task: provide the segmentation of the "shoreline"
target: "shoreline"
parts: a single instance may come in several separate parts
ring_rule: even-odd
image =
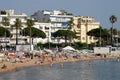
[[[2,64],[3,65],[4,64],[8,67],[5,69],[0,69],[0,74],[6,73],[14,71],[19,70],[23,68],[31,67],[38,66],[48,65],[61,63],[74,62],[80,61],[91,60],[101,60],[114,59],[118,59],[115,57],[108,57],[104,58],[100,57],[95,57],[93,58],[85,58],[73,59],[63,60],[59,61],[47,62],[39,64],[35,63],[37,59],[33,59],[28,62],[24,63],[14,63],[6,62],[0,63],[0,66]]]

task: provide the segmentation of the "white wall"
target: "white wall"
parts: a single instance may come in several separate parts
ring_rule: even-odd
[[[99,54],[97,53],[104,54],[110,53],[110,48],[108,47],[94,47],[94,53]]]

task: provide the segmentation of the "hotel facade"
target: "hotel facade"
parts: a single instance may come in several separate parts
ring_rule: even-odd
[[[98,42],[98,39],[94,37],[86,35],[88,34],[86,33],[93,29],[99,28],[100,27],[100,23],[99,22],[95,22],[94,18],[93,17],[85,16],[87,17],[81,16],[76,16],[74,17],[73,18],[74,22],[73,20],[74,25],[73,30],[76,34],[77,38],[76,37],[75,42],[88,43],[86,44],[95,43],[97,40]]]
[[[57,43],[58,41],[58,39],[55,38],[51,35],[58,30],[67,30],[68,28],[67,24],[72,18],[74,23],[75,24],[72,29],[76,34],[77,38],[73,40],[76,42],[88,43],[87,44],[93,43],[97,41],[97,39],[93,37],[87,35],[86,33],[91,30],[97,28],[99,28],[100,24],[99,22],[95,22],[94,18],[92,17],[75,16],[64,11],[59,10],[55,10],[51,11],[42,11],[42,15],[43,15],[45,15],[45,17],[43,16],[42,19],[41,19],[40,15],[39,18],[40,16],[40,22],[38,19],[35,23],[33,27],[37,28],[41,30],[46,34],[46,38],[45,39],[39,38],[35,38],[33,42],[34,44],[35,45],[40,42],[41,43],[51,42],[52,43]],[[0,44],[3,46],[5,46],[6,41],[7,43],[7,45],[14,46],[16,42],[16,28],[13,26],[16,19],[17,18],[19,18],[21,20],[22,24],[21,28],[18,31],[19,35],[18,33],[18,44],[26,44],[26,42],[29,43],[29,36],[25,36],[20,34],[20,31],[28,26],[26,26],[27,18],[30,18],[24,13],[19,13],[19,14],[14,12],[14,10],[3,10],[7,13],[5,14],[0,14],[0,26],[1,26],[5,27],[5,26],[2,25],[2,21],[3,17],[5,17],[9,18],[10,24],[11,25],[7,26],[6,27],[11,33],[12,35],[13,36],[6,39],[4,38],[6,37],[1,37],[0,40],[1,43]],[[60,42],[64,42],[64,39],[59,39],[59,43]],[[35,15],[33,15],[35,16],[31,18],[34,18],[36,21]],[[41,20],[45,20],[43,21],[41,21]]]
[[[26,25],[26,20],[28,16],[24,13],[15,13],[14,10],[0,10],[1,14],[0,12],[0,27],[4,27],[8,29],[12,35],[11,37],[6,37],[8,38],[2,37],[0,37],[0,43],[3,47],[7,45],[11,46],[15,46],[16,40],[16,28],[17,27],[13,26],[16,20],[16,18],[19,18],[21,20],[22,24],[22,26],[20,26],[19,30],[18,28],[18,40],[19,44],[25,44],[25,40],[27,40],[27,36],[24,36],[20,35],[20,32],[22,28],[23,30],[26,26],[25,23]],[[9,24],[10,22],[9,26],[4,26],[2,23],[2,21],[4,17],[7,17],[9,20]]]

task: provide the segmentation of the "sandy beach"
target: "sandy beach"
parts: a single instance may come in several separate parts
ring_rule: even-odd
[[[40,62],[39,58],[32,58],[34,59],[27,58],[22,60],[22,62],[9,62],[5,61],[0,63],[0,73],[4,73],[12,71],[21,69],[22,68],[34,66],[48,65],[55,64],[55,63],[68,62],[72,62],[86,60],[94,60],[103,59],[114,58],[112,57],[107,56],[109,57],[103,57],[97,56],[99,57],[94,57],[88,56],[90,57],[75,58],[63,59],[61,58],[56,60],[50,61],[52,60],[46,61],[45,61],[41,63]],[[1,68],[3,67],[4,64],[5,66],[5,68]]]

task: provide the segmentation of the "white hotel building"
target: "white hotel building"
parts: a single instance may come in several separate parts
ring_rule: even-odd
[[[0,12],[3,11],[7,12],[4,14],[0,14],[0,26],[3,26],[4,27],[1,22],[2,22],[3,17],[7,17],[9,19],[10,23],[10,25],[5,27],[9,30],[10,30],[10,31],[12,35],[12,37],[8,37],[7,40],[3,37],[0,38],[1,45],[4,46],[5,46],[5,45],[7,41],[7,45],[11,45],[12,46],[13,45],[14,46],[16,42],[16,28],[13,26],[16,19],[17,18],[19,18],[21,21],[23,26],[21,26],[21,28],[22,30],[25,26],[27,16],[28,17],[25,13],[21,13],[19,14],[14,12],[14,10],[0,10]],[[25,39],[26,41],[27,37],[23,36],[20,35],[20,28],[18,31],[19,35],[18,33],[18,40],[19,44],[25,44]]]
[[[58,39],[56,39],[52,37],[52,33],[56,32],[58,30],[63,29],[67,29],[68,27],[67,25],[68,23],[71,19],[72,18],[74,19],[75,27],[74,25],[73,30],[78,34],[75,34],[79,37],[74,41],[79,42],[77,41],[81,42],[90,44],[88,43],[93,42],[97,41],[93,38],[91,40],[90,36],[87,36],[86,33],[92,29],[97,28],[99,27],[100,23],[96,22],[94,22],[94,18],[86,17],[88,18],[82,17],[74,17],[74,16],[67,13],[63,11],[59,10],[56,10],[52,11],[44,11],[44,15],[45,14],[49,15],[50,22],[42,23],[44,22],[35,22],[34,26],[32,26],[41,30],[46,33],[46,38],[44,39],[40,38],[36,38],[33,40],[34,44],[35,45],[40,42],[43,43],[49,42],[58,43]],[[8,43],[6,44],[9,45],[15,45],[16,41],[16,28],[11,25],[14,25],[14,20],[15,22],[16,18],[19,18],[21,20],[22,24],[21,29],[19,29],[18,44],[26,44],[26,42],[29,43],[29,36],[24,36],[20,35],[20,30],[25,29],[23,28],[28,27],[25,24],[28,17],[25,13],[16,14],[14,11],[15,10],[5,10],[6,12],[6,14],[0,14],[0,23],[1,21],[2,23],[2,18],[4,17],[8,17],[10,21],[10,26],[7,26],[8,30],[9,29],[13,36],[11,38],[7,38]],[[1,36],[0,41],[4,41],[0,44],[4,46],[6,42],[5,38]],[[59,39],[59,42],[66,42],[62,39]],[[86,21],[87,20],[88,21],[86,26],[85,20]],[[0,24],[0,26],[4,26],[1,23]],[[82,19],[82,21],[79,20]]]
[[[49,15],[49,17],[50,23],[38,23],[40,22],[35,23],[34,27],[38,28],[42,30],[46,33],[47,37],[48,38],[41,40],[37,40],[40,41],[45,41],[41,43],[43,43],[47,42],[58,43],[58,37],[56,40],[53,36],[52,38],[52,33],[56,32],[58,30],[66,29],[69,27],[67,25],[69,21],[70,21],[73,16],[74,15],[67,15],[67,13],[64,13],[66,12],[60,10],[56,10],[50,11],[45,10],[41,12],[45,15]],[[59,39],[59,41],[60,43],[65,42],[64,39]]]

